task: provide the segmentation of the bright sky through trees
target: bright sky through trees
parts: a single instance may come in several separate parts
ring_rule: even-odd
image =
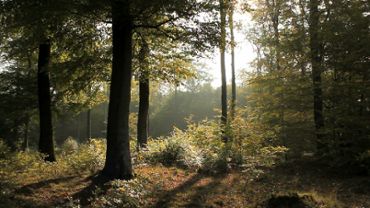
[[[244,13],[236,12],[234,16],[234,20],[237,27],[235,29],[235,37],[236,45],[235,49],[236,73],[236,81],[240,83],[239,75],[241,71],[245,70],[250,71],[251,69],[250,64],[256,57],[256,53],[253,48],[253,45],[247,40],[246,33],[249,27],[251,27],[251,19],[249,15]],[[202,61],[206,67],[206,71],[211,74],[213,78],[212,85],[213,87],[217,87],[221,86],[220,61],[220,55],[218,50],[215,51],[211,58],[202,60]],[[231,84],[231,60],[230,51],[228,48],[226,58],[227,82]]]

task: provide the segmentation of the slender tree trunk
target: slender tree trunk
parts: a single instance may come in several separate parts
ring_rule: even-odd
[[[220,51],[221,71],[222,86],[221,87],[221,106],[222,108],[221,123],[224,127],[227,123],[227,90],[226,75],[225,58],[226,38],[226,7],[225,0],[220,0],[220,8],[221,26],[221,30]]]
[[[233,119],[235,115],[236,99],[236,87],[235,68],[235,47],[234,28],[233,16],[234,14],[234,3],[232,0],[230,1],[229,10],[229,24],[231,43],[231,61],[232,77],[231,82],[232,80],[232,91],[231,108],[230,113],[231,113],[230,117]]]
[[[281,1],[279,0],[272,0],[272,4],[271,5],[269,1],[267,1],[269,7],[271,7],[272,12],[270,17],[272,22],[273,30],[274,34],[275,56],[275,61],[276,71],[282,74],[280,76],[281,85],[284,89],[285,84],[283,72],[284,68],[281,67],[281,51],[280,36],[279,27],[280,21],[281,5]],[[280,103],[280,111],[279,113],[281,129],[281,139],[283,146],[287,146],[286,126],[285,117],[285,97],[284,90],[283,90],[279,93]],[[288,159],[288,155],[286,154],[285,153],[285,157],[286,161]]]
[[[129,139],[129,113],[132,70],[132,37],[133,23],[129,11],[130,5],[128,0],[121,1],[117,0],[112,0],[112,12],[113,48],[113,56],[109,106],[107,132],[107,143],[106,162],[102,174],[111,179],[123,179],[127,180],[133,178]]]
[[[140,99],[139,104],[138,123],[137,124],[137,131],[138,149],[147,147],[148,129],[149,107],[149,97],[150,93],[149,80],[148,76],[147,76],[142,79],[140,79],[139,88],[139,95]]]
[[[86,127],[87,132],[86,133],[87,139],[91,139],[91,109],[89,108],[87,112],[87,129]]]
[[[323,153],[324,150],[323,135],[322,131],[324,126],[323,109],[322,84],[322,80],[321,75],[322,71],[320,51],[319,32],[319,20],[320,16],[318,8],[320,0],[310,0],[309,4],[310,12],[310,16],[309,18],[310,22],[309,26],[310,40],[310,49],[311,49],[310,53],[312,69],[313,90],[314,102],[314,119],[316,131],[317,141],[317,149],[319,154]]]
[[[48,40],[39,45],[38,70],[37,76],[38,78],[38,93],[40,128],[39,151],[47,156],[44,160],[52,162],[56,160],[54,150],[53,132],[52,121],[51,105],[50,84],[49,71],[50,53],[50,41]]]
[[[139,108],[137,126],[137,145],[138,143],[137,149],[145,148],[147,144],[148,132],[149,107],[149,98],[150,92],[149,73],[148,69],[149,65],[147,61],[147,57],[149,56],[149,47],[147,43],[144,38],[142,40],[140,53],[139,54],[140,69],[139,86]]]
[[[25,123],[24,136],[23,141],[23,146],[22,144],[23,148],[22,146],[23,151],[28,151],[28,144],[29,144],[28,140],[29,124],[29,119],[27,119]]]
[[[273,0],[273,12],[271,17],[272,19],[274,34],[275,43],[276,57],[276,70],[279,71],[280,71],[281,67],[281,62],[280,43],[280,36],[279,29],[280,11],[280,2],[277,2],[280,0]]]

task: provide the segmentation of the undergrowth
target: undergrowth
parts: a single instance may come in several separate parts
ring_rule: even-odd
[[[174,166],[204,173],[225,173],[232,169],[236,169],[258,175],[262,172],[260,167],[269,167],[279,161],[286,150],[284,147],[268,145],[274,138],[274,133],[259,125],[253,125],[247,120],[237,116],[223,132],[217,122],[207,120],[197,123],[189,121],[187,129],[183,130],[175,128],[171,136],[148,140],[147,149],[137,151],[135,142],[131,142],[131,149],[134,166],[147,165],[155,165]],[[15,187],[24,184],[29,184],[47,180],[69,176],[86,176],[91,175],[102,169],[105,159],[106,143],[104,139],[92,139],[80,144],[72,138],[68,138],[60,147],[56,149],[57,161],[52,163],[43,161],[45,156],[33,150],[15,152],[11,152],[4,142],[0,139],[0,181],[9,183],[1,184],[3,190],[0,196],[0,202],[8,207],[13,207],[14,200],[9,200],[14,193]],[[132,181],[113,181],[104,185],[106,191],[103,195],[101,188],[96,188],[90,201],[91,207],[141,207],[148,191],[147,185],[150,185],[147,179],[138,176]],[[79,207],[79,201],[71,198],[60,207]],[[225,133],[231,138],[226,144],[221,138]]]
[[[225,143],[222,139],[222,130],[217,122],[205,120],[199,123],[189,121],[187,130],[175,129],[171,136],[154,139],[149,140],[147,150],[138,153],[139,163],[162,164],[166,166],[172,166],[174,165],[185,168],[195,169],[206,172],[225,172],[234,168],[241,169],[244,171],[252,171],[259,172],[255,169],[262,166],[271,166],[283,158],[282,156],[287,149],[281,146],[268,145],[275,137],[272,132],[261,126],[253,125],[247,120],[237,116],[228,126],[226,133],[230,136],[230,141]]]

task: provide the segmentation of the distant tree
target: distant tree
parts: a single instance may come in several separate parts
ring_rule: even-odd
[[[148,135],[149,111],[150,81],[164,82],[178,86],[184,80],[194,76],[195,75],[189,54],[186,50],[180,51],[176,48],[180,47],[179,41],[173,40],[173,38],[169,38],[160,34],[154,33],[157,31],[142,33],[146,31],[138,31],[138,39],[136,40],[141,47],[135,56],[134,62],[138,69],[133,73],[138,77],[139,83],[139,105],[137,129],[137,135],[138,147],[139,149],[146,146]],[[175,29],[171,29],[170,32],[174,30]]]
[[[139,109],[138,113],[137,132],[137,137],[138,149],[145,148],[147,144],[148,137],[149,119],[149,106],[150,88],[149,77],[150,75],[148,59],[150,53],[148,44],[143,38],[141,41],[141,46],[138,59],[140,64],[139,86]]]
[[[221,116],[221,123],[224,127],[227,123],[227,92],[226,71],[225,60],[226,40],[226,20],[227,8],[227,4],[225,0],[219,0],[220,23],[220,38],[219,43],[221,70],[221,84],[222,82],[221,89],[221,107],[222,111]]]
[[[89,76],[82,80],[78,80],[79,69],[93,65],[92,62],[96,61],[103,61],[100,57],[91,58],[86,56],[86,53],[82,53],[87,43],[88,37],[96,43],[97,37],[96,29],[96,24],[92,21],[85,18],[76,18],[75,14],[79,8],[79,1],[67,2],[62,0],[58,1],[19,1],[16,0],[12,1],[2,1],[1,5],[3,29],[1,33],[1,38],[7,41],[3,41],[1,47],[8,60],[13,62],[15,56],[24,56],[25,50],[33,55],[38,47],[38,71],[40,126],[40,143],[39,148],[41,152],[48,155],[45,160],[54,161],[53,140],[52,114],[51,109],[56,110],[55,106],[61,107],[60,103],[66,103],[66,98],[80,93],[89,81],[96,78],[95,76]],[[81,81],[81,84],[75,85],[68,85],[71,83],[75,84]],[[83,25],[83,29],[76,27],[78,25]],[[36,58],[30,60],[34,63]],[[73,41],[80,38],[79,42]],[[64,51],[74,48],[68,52]]]
[[[323,141],[323,134],[322,134],[324,126],[323,108],[322,77],[321,79],[322,69],[322,58],[320,50],[321,50],[321,44],[319,39],[320,15],[319,9],[320,0],[310,0],[309,4],[310,16],[309,26],[310,38],[310,51],[312,70],[313,91],[314,101],[314,118],[316,130],[317,138],[317,146],[318,152],[323,153],[324,146]]]
[[[35,117],[37,106],[37,100],[35,95],[37,90],[37,86],[35,80],[35,74],[32,63],[24,59],[23,61],[19,60],[16,65],[12,65],[5,67],[4,71],[0,72],[0,94],[1,98],[0,103],[0,116],[2,117],[0,133],[0,137],[5,139],[9,145],[13,150],[16,150],[18,141],[22,139],[22,150],[28,150],[29,131],[34,115]]]
[[[236,98],[236,86],[235,67],[235,46],[234,27],[234,20],[233,15],[234,17],[234,12],[235,6],[237,2],[234,0],[228,0],[230,1],[229,4],[228,17],[228,22],[230,33],[230,40],[231,60],[231,71],[232,76],[231,80],[232,94],[230,110],[230,117],[233,118],[235,114]]]

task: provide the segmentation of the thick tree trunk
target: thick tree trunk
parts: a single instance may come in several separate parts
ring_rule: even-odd
[[[133,25],[132,20],[129,14],[129,6],[128,0],[124,1],[112,0],[112,11],[113,47],[113,56],[109,106],[107,132],[107,148],[105,165],[102,174],[111,179],[130,179],[133,177],[129,140],[129,113],[132,70],[132,35]]]
[[[87,112],[87,124],[86,131],[87,131],[86,133],[87,139],[91,139],[91,109],[89,108]]]
[[[235,68],[235,47],[234,28],[233,16],[234,12],[234,2],[231,1],[230,3],[229,12],[229,24],[231,43],[231,61],[232,77],[231,82],[232,80],[232,90],[231,109],[230,111],[231,115],[231,119],[233,119],[235,115],[236,99],[236,87]]]
[[[56,160],[54,150],[53,132],[52,121],[51,105],[50,84],[49,71],[50,51],[50,41],[48,40],[39,45],[38,70],[37,76],[38,78],[38,91],[39,113],[40,132],[39,147],[39,151],[47,156],[44,160],[52,162]]]
[[[138,121],[137,126],[137,133],[138,147],[139,149],[144,148],[147,146],[148,131],[149,105],[149,97],[150,91],[149,84],[149,80],[148,76],[145,77],[141,79],[140,78],[139,87],[139,95],[140,99],[139,104]]]
[[[221,106],[222,108],[221,123],[224,127],[227,123],[227,90],[226,75],[225,58],[226,38],[226,9],[225,0],[220,0],[220,8],[221,26],[221,30],[220,51],[221,71],[222,86],[221,87]]]
[[[312,69],[313,90],[314,102],[314,119],[316,131],[317,141],[317,149],[319,154],[323,153],[324,150],[323,135],[322,131],[324,126],[323,109],[322,84],[321,74],[322,72],[320,49],[319,34],[319,18],[320,16],[318,8],[320,0],[310,0],[309,4],[310,12],[310,23],[309,27],[310,37],[310,49],[311,49],[310,53]]]

